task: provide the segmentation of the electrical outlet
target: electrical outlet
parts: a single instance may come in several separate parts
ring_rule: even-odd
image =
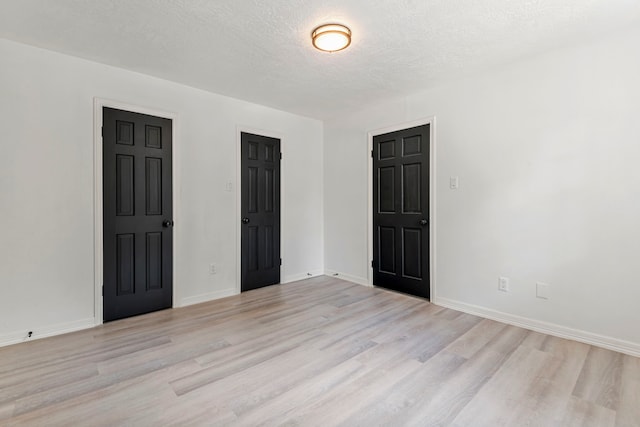
[[[209,267],[209,271],[210,275],[215,275],[217,272],[215,264],[211,263]]]
[[[505,292],[509,292],[510,288],[509,283],[509,278],[505,277],[499,277],[499,288],[498,286],[499,291]]]
[[[539,282],[537,282],[536,285],[536,294],[537,298],[548,300],[550,296],[550,286],[547,284]]]

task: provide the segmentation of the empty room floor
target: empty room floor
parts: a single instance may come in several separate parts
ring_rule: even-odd
[[[640,426],[640,359],[627,355],[506,325],[433,305],[424,300],[379,289],[360,286],[327,276],[289,284],[268,287],[212,302],[130,318],[75,333],[0,348],[0,425],[85,426],[233,425],[342,426]]]

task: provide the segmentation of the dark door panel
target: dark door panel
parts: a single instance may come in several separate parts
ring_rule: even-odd
[[[417,127],[381,135],[375,136],[373,140],[373,204],[374,240],[373,281],[374,285],[429,298],[429,292],[429,142],[429,125]]]
[[[242,223],[241,242],[241,290],[245,291],[269,285],[280,283],[280,140],[247,133],[241,133],[241,219]]]
[[[172,307],[172,163],[171,150],[172,122],[168,119],[108,108],[103,109],[103,199],[104,266],[103,311],[104,322]]]

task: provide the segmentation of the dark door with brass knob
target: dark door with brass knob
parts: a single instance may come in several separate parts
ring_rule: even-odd
[[[103,320],[108,321],[172,307],[172,191],[172,121],[168,119],[108,108],[103,109],[103,252]]]
[[[374,258],[372,264],[374,285],[429,298],[429,156],[430,132],[429,125],[425,125],[373,137],[373,199],[374,203],[373,222],[373,240]]]
[[[246,291],[269,285],[280,283],[280,166],[281,160],[279,139],[256,135],[242,132],[241,138],[241,290]]]

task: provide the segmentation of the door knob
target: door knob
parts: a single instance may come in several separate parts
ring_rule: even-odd
[[[164,228],[172,227],[174,225],[173,221],[169,220],[164,220],[162,224]]]
[[[423,219],[421,220],[420,221],[420,225],[424,226],[428,224],[428,220],[427,219]]]
[[[243,218],[242,219],[242,223],[244,224],[248,224],[250,222],[249,218],[245,217]]]

